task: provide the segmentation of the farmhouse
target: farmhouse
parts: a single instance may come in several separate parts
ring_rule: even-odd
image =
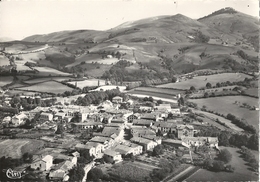
[[[182,147],[190,148],[191,147],[184,142],[179,140],[169,139],[164,139],[166,140],[162,140],[162,142],[163,144],[179,148]]]
[[[69,171],[70,170],[76,165],[72,162],[67,160],[63,162],[54,167],[53,170],[50,171],[49,175],[49,179],[52,180],[62,180],[67,177],[68,177]]]
[[[32,163],[30,167],[35,170],[46,171],[50,169],[52,167],[53,163],[53,157],[50,155],[46,155],[45,157]]]
[[[122,155],[132,154],[135,155],[133,156],[138,155],[142,153],[142,148],[144,148],[140,145],[135,144],[133,143],[129,143],[128,145],[126,144],[118,145],[113,149],[118,152]]]
[[[105,149],[108,148],[109,148],[114,145],[114,140],[112,138],[108,137],[98,136],[93,137],[91,140],[88,141],[93,142],[95,142],[103,144]]]
[[[167,110],[169,113],[171,110],[171,105],[169,104],[160,104],[159,106],[155,106],[155,109],[160,110]]]
[[[115,141],[119,141],[123,139],[124,135],[124,129],[121,127],[106,127],[108,126],[104,127],[104,128],[101,134],[103,135],[101,136],[105,136],[113,138]]]
[[[155,122],[154,125],[154,129],[155,127],[157,132],[158,131],[166,133],[175,133],[176,131],[176,125],[175,123],[167,122]]]
[[[13,125],[18,126],[22,124],[23,122],[24,124],[24,122],[27,117],[24,113],[19,113],[21,114],[16,115],[13,117],[12,117],[11,121]]]
[[[120,153],[113,150],[108,149],[104,151],[104,159],[106,162],[115,163],[122,161],[122,157]]]
[[[134,137],[138,137],[149,136],[147,135],[152,136],[156,136],[156,132],[152,130],[151,129],[144,126],[132,126],[130,131],[132,136]]]

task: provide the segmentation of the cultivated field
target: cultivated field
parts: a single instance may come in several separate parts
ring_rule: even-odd
[[[215,182],[226,181],[234,182],[232,181],[258,181],[258,175],[254,174],[252,171],[248,170],[249,166],[245,165],[246,162],[241,158],[240,157],[241,153],[240,155],[238,152],[239,149],[228,147],[224,147],[226,148],[231,152],[232,156],[232,160],[230,163],[235,169],[234,173],[224,172],[213,172],[203,169],[201,169],[196,173],[184,181],[190,182],[205,181]]]
[[[123,179],[127,180],[128,179],[134,179],[137,181],[144,181],[145,179],[145,177],[149,176],[152,171],[155,167],[150,165],[146,164],[141,165],[140,162],[136,163],[137,162],[126,162],[124,161],[120,163],[114,165],[109,173],[119,176]],[[110,171],[109,169],[108,171]]]
[[[134,95],[139,95],[145,97],[150,97],[148,96],[155,97],[165,99],[174,99],[175,96],[171,95],[169,95],[161,93],[150,92],[144,91],[136,91],[134,90],[127,93]]]
[[[126,86],[122,86],[110,85],[106,85],[104,86],[98,87],[97,89],[93,90],[92,90],[89,92],[94,91],[98,91],[103,90],[103,91],[115,89],[118,87],[120,91],[121,92],[125,92],[126,90]]]
[[[157,86],[157,87],[162,88],[166,88],[185,89],[190,89],[191,86],[193,86],[197,89],[202,88],[204,88],[208,82],[211,83],[212,86],[215,86],[219,81],[219,83],[228,81],[233,82],[243,81],[246,78],[251,78],[250,76],[240,73],[221,73],[223,74],[218,74],[203,76],[198,76],[191,79],[187,79],[186,81],[183,81],[175,83],[170,83]]]
[[[85,87],[99,86],[98,85],[98,80],[99,82],[100,87],[101,85],[105,85],[105,80],[94,79],[90,79],[88,80],[81,81],[77,81],[67,82],[74,85],[77,83],[77,87],[81,88],[81,89]]]
[[[259,115],[258,111],[254,110],[250,110],[246,108],[242,108],[241,106],[243,103],[247,103],[251,106],[257,106],[258,108],[258,99],[250,97],[244,96],[226,96],[222,97],[215,97],[199,99],[195,99],[189,100],[199,105],[197,106],[201,108],[205,105],[207,110],[211,110],[226,115],[229,113],[234,115],[239,118],[243,118],[250,124],[254,126],[258,129],[259,119]],[[236,100],[239,104],[235,104]]]
[[[41,83],[26,87],[21,87],[16,89],[19,89],[17,90],[30,91],[45,92],[52,93],[56,94],[65,92],[66,91],[72,91],[73,89],[67,86],[57,82],[53,81],[49,81]]]
[[[1,87],[10,83],[13,81],[13,77],[11,76],[1,76],[0,79],[0,87]]]
[[[258,88],[250,88],[246,90],[245,91],[246,94],[251,96],[258,97]]]

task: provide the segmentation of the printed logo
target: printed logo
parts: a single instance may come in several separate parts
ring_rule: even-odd
[[[24,172],[16,171],[13,170],[9,168],[6,172],[6,176],[10,179],[20,179],[22,177],[22,173],[25,173],[25,170]]]

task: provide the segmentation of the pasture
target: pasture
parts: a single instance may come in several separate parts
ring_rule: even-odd
[[[256,97],[258,97],[258,88],[251,88],[244,90],[245,92],[245,94]]]
[[[0,55],[0,66],[3,66],[10,65],[9,59],[6,57],[2,55]]]
[[[135,94],[138,98],[138,94],[140,96],[146,97],[150,97],[150,96],[155,98],[159,98],[160,100],[160,98],[165,99],[175,99],[175,96],[171,95],[163,94],[165,93],[160,93],[145,91],[131,90],[133,91],[126,92],[128,93],[135,96]]]
[[[148,92],[153,93],[159,93],[173,96],[184,93],[184,91],[180,90],[169,89],[165,88],[147,87],[139,87],[132,90],[135,91],[146,92],[150,93]],[[130,93],[132,91],[131,89]]]
[[[48,82],[44,82],[37,84],[26,87],[21,87],[16,89],[18,90],[27,91],[44,92],[57,94],[60,93],[64,93],[66,91],[72,91],[73,89],[67,86],[55,81],[46,81]]]
[[[246,108],[241,107],[242,103],[246,103],[251,106],[258,106],[258,99],[250,97],[244,96],[225,96],[221,97],[214,97],[208,98],[196,99],[188,100],[199,105],[197,106],[201,108],[205,105],[207,110],[211,110],[225,115],[230,114],[228,113],[235,115],[237,118],[244,119],[250,124],[254,126],[257,130],[258,129],[259,119],[259,112],[256,110],[250,110]],[[238,104],[235,104],[236,100]]]
[[[85,87],[99,86],[98,85],[98,81],[100,86],[103,85],[105,85],[105,80],[95,79],[89,79],[87,80],[79,81],[77,81],[67,82],[74,85],[78,84],[77,85],[77,87],[81,88],[81,89]]]
[[[251,76],[246,75],[242,73],[220,73],[222,74],[217,74],[204,76],[200,76],[194,77],[191,79],[187,79],[183,81],[175,83],[169,83],[157,86],[159,88],[168,88],[181,89],[185,90],[186,89],[190,89],[191,86],[194,86],[196,89],[205,88],[207,83],[211,83],[212,86],[215,86],[219,81],[219,83],[228,81],[233,82],[243,81],[246,78],[251,78]]]
[[[0,79],[0,87],[1,87],[10,83],[13,81],[13,77],[11,76],[1,76]]]
[[[258,181],[258,176],[248,169],[250,167],[248,166],[247,166],[245,161],[239,156],[242,155],[238,153],[239,149],[236,148],[226,147],[225,148],[229,150],[229,151],[232,155],[232,159],[230,163],[235,169],[234,173],[224,172],[214,172],[203,169],[201,169],[190,177],[185,180],[185,181],[189,182],[200,181],[209,181],[213,182],[226,181]],[[222,149],[223,147],[219,147]]]
[[[106,85],[104,86],[98,87],[97,89],[93,90],[92,90],[89,92],[94,91],[98,91],[103,90],[103,91],[115,89],[118,87],[120,91],[121,92],[125,92],[126,88],[126,86],[122,86],[110,85]]]

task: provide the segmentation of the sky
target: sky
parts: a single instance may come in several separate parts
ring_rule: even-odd
[[[84,29],[101,30],[107,30],[128,21],[132,21],[155,16],[166,15],[174,15],[179,13],[194,19],[200,18],[220,9],[226,7],[231,7],[241,12],[257,17],[259,16],[259,5],[258,0],[0,0],[0,38],[6,37],[11,38],[16,40],[20,40],[28,36],[39,34],[44,34],[66,30],[80,30]]]

